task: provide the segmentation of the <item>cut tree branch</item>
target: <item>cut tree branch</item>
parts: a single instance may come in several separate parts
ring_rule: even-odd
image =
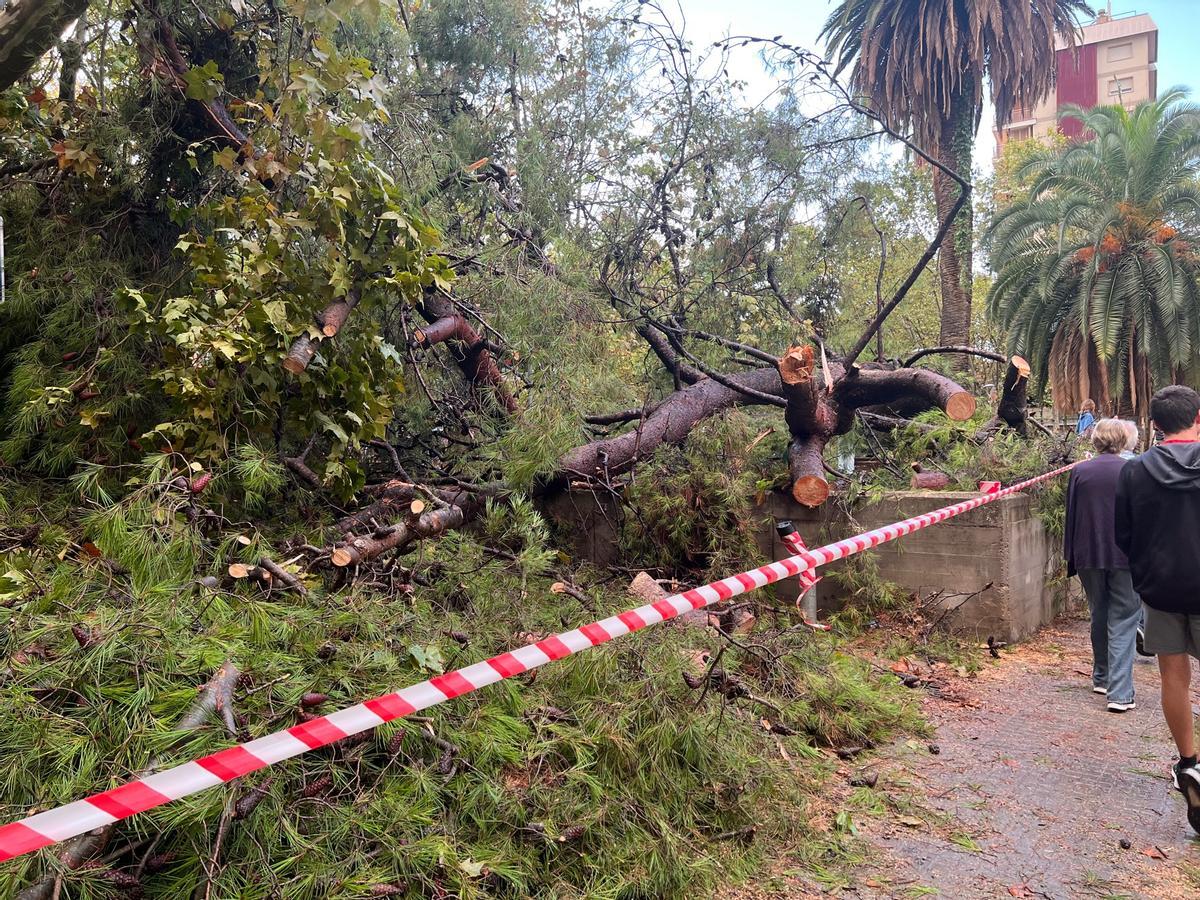
[[[396,525],[384,530],[379,536],[353,537],[335,547],[330,558],[334,565],[340,567],[355,566],[369,561],[391,550],[403,550],[420,539],[439,535],[445,532],[462,526],[466,520],[463,508],[458,506],[446,506],[442,508],[422,513],[415,522]]]
[[[516,413],[518,408],[516,401],[507,387],[486,341],[448,299],[436,293],[427,293],[419,310],[430,324],[413,331],[413,340],[419,347],[428,348],[440,343],[451,343],[454,357],[465,378],[474,388],[490,390],[499,406],[510,415]]]
[[[305,370],[315,356],[322,341],[335,337],[344,326],[350,314],[361,300],[361,288],[355,287],[350,289],[345,297],[336,299],[327,305],[315,318],[319,336],[304,334],[295,339],[282,363],[283,368],[293,374],[299,374]]]
[[[746,394],[746,388],[758,395],[782,397],[782,388],[778,371],[771,369],[760,369],[729,376],[725,380],[737,383],[737,390],[714,380],[706,378],[674,392],[649,413],[637,428],[615,437],[595,441],[573,449],[560,460],[559,469],[563,476],[575,476],[606,481],[612,476],[629,470],[639,461],[651,455],[664,443],[683,443],[698,422],[710,416],[739,405],[753,405],[761,402]]]

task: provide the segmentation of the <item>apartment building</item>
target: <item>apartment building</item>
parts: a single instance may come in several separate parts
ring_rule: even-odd
[[[1114,16],[1109,12],[1102,12],[1093,23],[1082,26],[1072,50],[1060,35],[1058,43],[1056,84],[1050,94],[1032,108],[1019,108],[1014,111],[1010,122],[995,130],[997,155],[1007,141],[1043,137],[1060,130],[1067,138],[1078,137],[1083,129],[1080,123],[1072,118],[1059,123],[1059,112],[1065,105],[1077,105],[1086,108],[1097,105],[1121,103],[1130,109],[1139,102],[1157,97],[1158,28],[1149,14],[1132,14]]]

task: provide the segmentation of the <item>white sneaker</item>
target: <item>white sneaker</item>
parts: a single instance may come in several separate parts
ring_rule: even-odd
[[[1092,688],[1092,692],[1097,694],[1106,695],[1108,690],[1104,687],[1094,685]]]
[[[1122,713],[1136,708],[1136,702],[1131,701],[1126,703],[1114,702],[1109,702],[1107,705],[1107,711],[1115,713]]]

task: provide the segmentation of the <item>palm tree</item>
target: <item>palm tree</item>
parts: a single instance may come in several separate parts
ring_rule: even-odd
[[[1059,409],[1075,409],[1083,398],[1094,397],[1105,408],[1121,407],[1144,419],[1154,387],[1189,378],[1200,334],[1200,106],[1186,101],[1186,91],[1176,87],[1157,100],[1140,103],[1131,112],[1118,105],[1063,111],[1082,121],[1090,140],[1034,156],[1021,173],[1031,184],[1028,194],[1000,212],[985,237],[996,278],[988,297],[989,313],[1009,329],[1011,349],[1028,357],[1044,384],[1049,379]]]
[[[851,84],[894,129],[912,129],[918,142],[943,165],[970,179],[972,148],[982,109],[986,75],[998,123],[1008,122],[1016,107],[1031,107],[1049,92],[1055,77],[1056,32],[1074,43],[1077,13],[1090,17],[1092,11],[1083,0],[843,0],[826,23],[823,35],[839,72],[853,64]],[[972,217],[969,203],[960,213],[951,236],[939,251],[939,276],[942,295],[941,340],[945,345],[969,343],[972,299]],[[949,215],[960,192],[956,182],[935,170],[934,188],[940,220]]]

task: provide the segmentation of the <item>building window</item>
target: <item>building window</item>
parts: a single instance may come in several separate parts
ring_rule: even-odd
[[[1125,42],[1125,43],[1110,45],[1107,49],[1107,62],[1115,62],[1131,59],[1133,55],[1133,47],[1132,42]]]
[[[1012,140],[1027,140],[1033,137],[1033,126],[1022,126],[1007,129],[1007,139]]]
[[[1117,78],[1109,82],[1109,94],[1113,96],[1119,96],[1123,98],[1128,95],[1132,94],[1134,88],[1133,77]]]

